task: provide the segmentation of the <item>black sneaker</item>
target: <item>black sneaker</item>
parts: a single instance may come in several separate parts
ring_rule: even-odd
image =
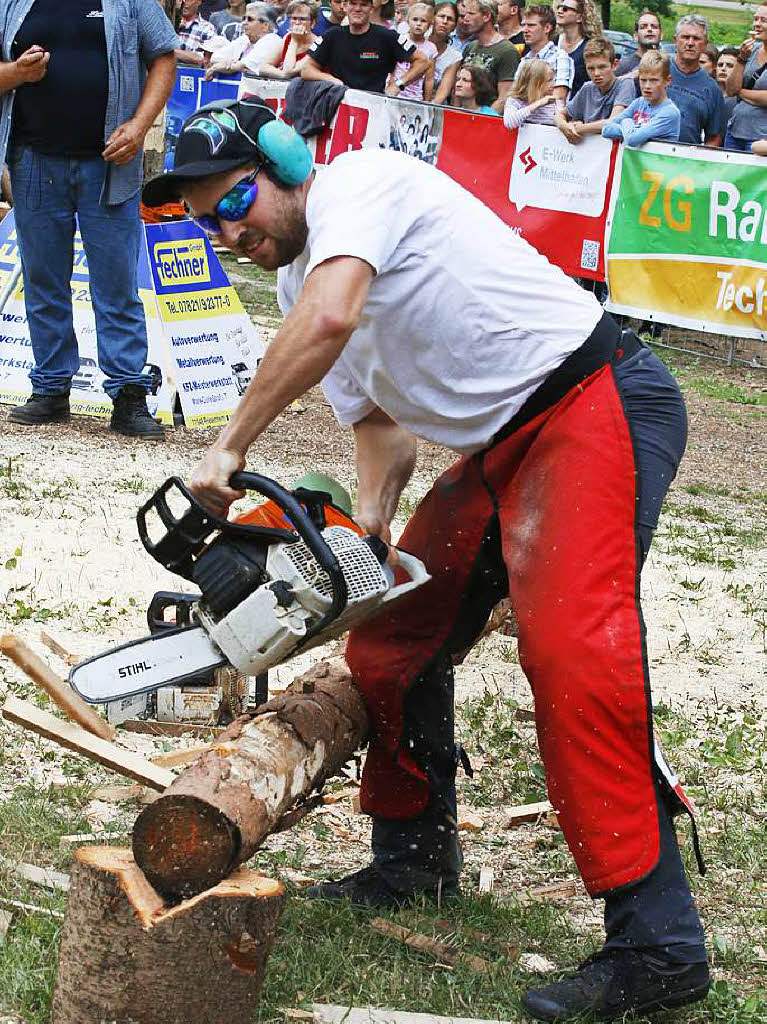
[[[570,976],[539,989],[528,990],[522,997],[523,1008],[536,1019],[543,1021],[563,1021],[579,1018],[609,1021],[621,1018],[630,1010],[643,1014],[682,1006],[704,999],[711,985],[707,963],[675,964],[655,955],[624,949],[605,949],[588,959]]]
[[[27,425],[41,425],[49,423],[61,423],[70,421],[69,391],[50,394],[33,393],[23,405],[12,408],[8,416],[10,422]]]
[[[453,883],[430,890],[416,890],[405,892],[392,888],[375,865],[370,865],[341,879],[319,883],[303,890],[302,895],[308,898],[333,901],[348,900],[353,903],[365,907],[398,908],[425,896],[432,899],[444,899],[456,895],[458,891],[457,886]]]
[[[146,402],[146,392],[138,385],[126,385],[117,394],[114,399],[114,406],[109,429],[128,436],[159,440],[165,440],[165,434],[163,426],[149,414]]]

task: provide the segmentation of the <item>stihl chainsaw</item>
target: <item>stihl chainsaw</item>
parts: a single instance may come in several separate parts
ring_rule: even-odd
[[[71,670],[69,680],[76,692],[90,703],[108,703],[170,685],[191,684],[218,666],[230,664],[245,675],[258,675],[308,649],[325,643],[431,579],[420,559],[398,550],[398,564],[410,579],[397,584],[388,562],[389,547],[377,537],[364,535],[351,517],[333,504],[328,493],[300,488],[292,493],[265,476],[239,471],[230,478],[233,489],[255,491],[270,500],[232,522],[208,513],[177,476],[169,478],[137,513],[139,536],[147,552],[168,569],[197,585],[199,595],[157,593],[147,612],[152,635],[85,660]],[[163,619],[168,609],[175,609],[175,624],[169,626]]]

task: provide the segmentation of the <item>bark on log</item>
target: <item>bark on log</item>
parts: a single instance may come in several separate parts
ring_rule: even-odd
[[[54,991],[51,1024],[222,1024],[251,1024],[284,899],[282,884],[242,868],[215,888],[168,909],[136,865],[130,851],[114,847],[88,847],[76,851],[69,900],[61,938],[58,974]]]
[[[233,868],[250,858],[269,833],[278,828],[282,817],[345,764],[367,737],[369,723],[366,708],[343,659],[320,662],[294,682],[287,691],[258,708],[254,713],[238,718],[195,763],[177,777],[163,795],[143,810],[134,824],[133,855],[151,884],[163,894],[188,896],[207,889],[226,877]]]

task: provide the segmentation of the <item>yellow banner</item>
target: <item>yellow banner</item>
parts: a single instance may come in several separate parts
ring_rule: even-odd
[[[178,293],[167,295],[157,294],[161,320],[168,322],[218,317],[224,314],[242,314],[244,310],[236,293],[232,287],[227,287],[201,291]]]
[[[611,255],[609,265],[609,283],[611,300],[617,305],[635,307],[640,296],[643,309],[665,311],[679,309],[675,320],[683,319],[715,325],[747,336],[757,331],[767,331],[767,273],[763,266],[741,265],[720,261],[697,260],[693,257],[669,256],[660,259],[629,256]],[[680,296],[684,296],[684,306],[679,305]]]

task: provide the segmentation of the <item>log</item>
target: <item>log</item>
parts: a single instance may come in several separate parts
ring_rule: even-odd
[[[58,677],[55,672],[21,640],[13,634],[0,635],[0,651],[8,657],[54,700],[71,719],[85,729],[104,740],[114,739],[115,731],[94,709],[75,693],[67,683]]]
[[[189,896],[215,885],[239,864],[250,858],[269,833],[278,828],[282,817],[337,772],[350,759],[366,737],[370,726],[366,709],[344,660],[321,661],[301,676],[289,690],[232,723],[207,752],[181,774],[157,800],[141,812],[134,827],[133,850],[137,862],[154,888],[167,896]]]
[[[282,884],[243,868],[214,888],[170,909],[150,886],[128,850],[105,846],[79,849],[74,858],[71,889],[61,937],[58,970],[53,997],[51,1024],[219,1024],[252,1024],[267,961],[285,898]]]

